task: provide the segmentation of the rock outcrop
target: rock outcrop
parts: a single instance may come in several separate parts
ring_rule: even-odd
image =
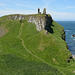
[[[73,34],[72,37],[75,37],[75,34]]]
[[[18,19],[21,20],[26,18],[22,15],[16,14],[17,15],[12,15],[8,17],[9,21],[11,19],[16,20]]]
[[[49,15],[42,15],[34,16],[30,15],[29,17],[28,15],[28,22],[35,23],[36,27],[36,30],[39,31],[43,30],[44,29],[48,31],[49,31],[50,26],[52,22],[52,17]]]
[[[36,30],[39,31],[43,30],[43,29],[47,30],[49,25],[51,24],[52,18],[49,14],[49,17],[46,13],[46,15],[39,14],[41,15],[28,15],[26,18],[25,16],[16,14],[17,15],[12,15],[8,17],[9,21],[10,19],[17,20],[18,18],[19,21],[24,19],[27,20],[29,21],[27,22],[34,23],[35,23],[36,27]]]
[[[8,29],[4,28],[6,27],[1,25],[0,28],[0,37],[1,37],[7,33],[8,31]]]
[[[28,20],[28,22],[35,23],[36,27],[36,30],[39,31],[43,30],[44,29],[48,31],[49,33],[50,29],[48,28],[50,28],[52,20],[52,17],[51,16],[46,14],[46,8],[44,8],[43,13],[42,15],[39,8],[38,9],[38,14],[36,15],[26,15],[28,16],[20,15],[18,14],[9,16],[8,19],[11,20],[9,19],[17,20],[18,19],[21,23],[21,20],[26,19],[24,20]]]
[[[61,33],[61,37],[64,41],[65,39],[65,33],[64,28]]]
[[[36,30],[39,31],[43,30],[45,28],[46,24],[46,17],[44,16],[28,16],[28,22],[35,23],[36,27]]]

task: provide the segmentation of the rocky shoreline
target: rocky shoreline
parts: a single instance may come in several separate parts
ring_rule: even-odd
[[[72,56],[75,60],[75,55],[73,55]]]
[[[75,34],[73,34],[72,37],[75,37]]]

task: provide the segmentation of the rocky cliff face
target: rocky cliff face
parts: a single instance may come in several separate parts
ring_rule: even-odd
[[[61,33],[61,37],[64,41],[65,39],[65,33],[64,28]]]
[[[8,29],[4,28],[6,27],[1,25],[0,28],[0,37],[1,37],[7,33],[8,31]]]
[[[36,30],[39,31],[43,30],[44,29],[48,32],[53,33],[53,31],[51,27],[52,25],[52,17],[51,16],[46,14],[47,15],[41,15],[43,14],[39,15],[26,15],[28,16],[22,15],[17,14],[15,15],[11,15],[8,17],[7,17],[10,21],[10,19],[17,20],[18,18],[19,21],[24,19],[28,21],[30,23],[34,23],[36,26]],[[65,39],[65,33],[63,29],[61,33],[61,37],[64,41]]]
[[[19,19],[19,21],[23,19],[25,19],[29,21],[27,22],[35,23],[36,27],[36,30],[39,31],[43,30],[44,29],[48,31],[48,27],[51,23],[52,19],[50,15],[49,16],[47,15],[29,15],[26,17],[22,15],[11,15],[13,16],[9,16],[8,19],[12,19],[16,20]]]
[[[44,16],[28,16],[28,22],[35,23],[36,27],[36,30],[39,31],[43,30],[45,28],[46,24],[46,17]]]
[[[7,17],[10,21],[10,19],[17,20],[17,19],[21,20],[26,18],[22,15],[17,14],[15,15],[11,15],[8,17]]]

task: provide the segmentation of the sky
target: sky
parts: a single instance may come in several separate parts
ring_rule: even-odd
[[[46,8],[46,13],[51,15],[54,20],[57,21],[75,21],[75,0],[0,0],[0,17],[5,15],[14,14],[37,14],[37,8],[40,8],[40,11],[43,12],[43,9]]]

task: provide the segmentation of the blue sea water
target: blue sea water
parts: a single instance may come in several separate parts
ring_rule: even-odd
[[[75,55],[75,37],[72,37],[73,34],[75,34],[75,21],[57,21],[57,23],[63,26],[65,31],[66,37],[65,38],[68,45],[70,52],[71,50],[72,55]]]

